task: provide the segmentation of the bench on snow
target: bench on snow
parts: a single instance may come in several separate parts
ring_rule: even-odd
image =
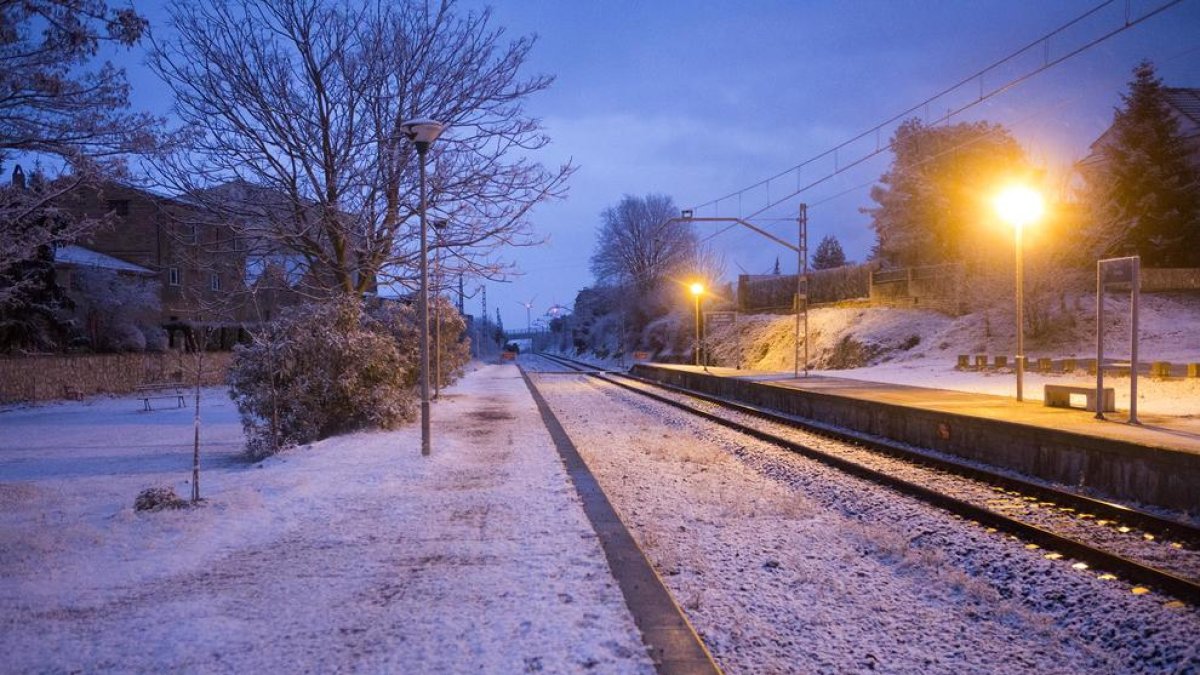
[[[153,411],[151,400],[172,400],[176,402],[176,407],[181,408],[186,406],[184,390],[182,383],[153,383],[139,386],[135,389],[144,404],[144,411]]]
[[[1063,407],[1081,409],[1094,412],[1097,410],[1096,387],[1090,387],[1050,384],[1046,384],[1044,394],[1044,405],[1050,407]],[[1103,388],[1103,412],[1115,412],[1115,393],[1113,388]]]

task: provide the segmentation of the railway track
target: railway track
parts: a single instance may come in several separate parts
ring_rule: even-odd
[[[539,354],[550,364],[589,376],[796,453],[858,477],[892,488],[987,528],[1004,532],[1025,542],[1027,548],[1043,548],[1046,558],[1064,558],[1078,569],[1094,569],[1103,580],[1119,577],[1200,605],[1200,528],[1147,512],[1042,485],[876,437],[871,437],[625,374],[605,371],[596,366],[558,356]],[[1140,585],[1133,592],[1146,592]]]

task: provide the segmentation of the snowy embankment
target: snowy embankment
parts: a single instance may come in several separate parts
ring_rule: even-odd
[[[0,410],[0,646],[5,672],[55,671],[256,672],[363,670],[382,672],[572,672],[594,667],[605,672],[652,672],[652,666],[543,424],[515,368],[487,365],[448,390],[433,408],[434,455],[421,458],[417,424],[389,433],[361,433],[330,439],[251,465],[238,458],[243,438],[230,402],[219,389],[204,391],[202,508],[135,514],[132,499],[145,486],[172,485],[182,496],[189,493],[192,424],[190,410],[137,411],[142,402],[129,397]]]
[[[1011,364],[1015,341],[1011,312],[976,313],[954,318],[927,310],[853,307],[814,308],[809,314],[809,360],[813,368],[825,375],[1009,396],[1013,395],[1015,378],[1010,368],[1007,372],[955,371],[957,355],[1007,355]],[[1139,360],[1143,362],[1200,363],[1200,294],[1149,294],[1142,297],[1139,324]],[[764,371],[791,371],[794,363],[794,316],[753,315],[740,318],[737,327],[714,332],[710,342],[714,364]],[[1138,383],[1139,412],[1175,416],[1200,416],[1200,378],[1158,380],[1143,376]],[[1026,338],[1027,358],[1095,358],[1094,318],[1089,305],[1081,300],[1071,327],[1059,327],[1053,338]],[[1106,358],[1129,359],[1128,301],[1113,297],[1107,301]],[[1026,373],[1025,397],[1041,401],[1044,383],[1095,386],[1095,377],[1080,371],[1073,374]],[[1105,385],[1114,388],[1119,409],[1129,408],[1130,377],[1108,377]]]
[[[1047,556],[1047,552],[735,432],[711,427],[685,414],[583,377],[543,376],[538,384],[613,504],[726,672],[1044,673],[1117,672],[1191,672],[1200,667],[1200,612],[1155,593],[1135,594],[1128,584]]]

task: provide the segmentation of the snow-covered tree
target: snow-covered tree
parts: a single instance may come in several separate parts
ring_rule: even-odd
[[[153,350],[158,351],[165,348],[165,336],[158,324],[161,316],[158,282],[152,278],[122,275],[112,270],[100,268],[84,268],[73,271],[71,295],[75,305],[75,314],[83,324],[82,329],[92,347],[97,350],[119,352]]]
[[[103,0],[7,0],[0,3],[0,171],[14,180],[0,185],[0,274],[7,274],[7,268],[37,258],[44,247],[75,240],[100,225],[96,219],[75,220],[51,205],[66,193],[101,176],[121,173],[125,154],[147,150],[154,145],[157,120],[144,114],[128,114],[128,88],[123,71],[106,62],[93,71],[87,68],[104,42],[132,46],[141,39],[148,23],[131,8],[112,9]],[[63,168],[62,176],[41,178],[36,185],[26,185],[26,174],[13,164],[19,156],[36,161],[42,159]],[[0,304],[23,292],[10,273],[6,283],[0,284]],[[46,172],[37,168],[29,173],[30,181]]]
[[[534,39],[521,37],[508,41],[487,10],[457,10],[452,2],[337,0],[217,0],[176,5],[170,14],[173,35],[155,44],[150,63],[173,94],[186,139],[180,150],[161,163],[162,179],[171,187],[240,230],[238,238],[304,259],[308,295],[360,294],[390,280],[414,289],[418,264],[418,160],[414,144],[405,137],[401,122],[419,117],[436,118],[449,128],[429,149],[428,210],[446,223],[439,236],[445,273],[493,278],[506,272],[498,251],[507,246],[531,243],[526,216],[537,203],[562,195],[572,167],[545,168],[531,157],[549,142],[539,121],[524,111],[525,100],[550,86],[550,76],[522,74]]]
[[[413,418],[415,397],[411,385],[415,363],[380,322],[366,313],[358,299],[346,298],[295,307],[254,335],[253,344],[237,347],[229,376],[232,397],[240,413],[248,439],[247,448],[252,457],[264,456],[293,445],[306,443],[361,427],[390,428]]]
[[[826,235],[818,245],[812,259],[812,267],[817,270],[832,269],[846,265],[846,256],[839,242],[835,236],[831,235]]]
[[[1122,95],[1123,106],[1115,110],[1112,127],[1096,144],[1096,162],[1089,162],[1082,171],[1086,180],[1085,198],[1096,243],[1093,253],[1097,256],[1139,254],[1146,266],[1175,267],[1200,267],[1200,174],[1189,161],[1189,148],[1169,107],[1165,88],[1150,62],[1142,62],[1134,69],[1128,92]]]
[[[872,219],[877,238],[872,257],[892,266],[915,266],[960,261],[968,258],[975,247],[972,242],[988,236],[983,224],[992,220],[990,198],[1001,185],[1032,173],[1024,152],[1004,126],[986,122],[962,123],[946,126],[927,126],[914,118],[901,124],[892,138],[893,164],[869,194],[878,206],[863,209]]]

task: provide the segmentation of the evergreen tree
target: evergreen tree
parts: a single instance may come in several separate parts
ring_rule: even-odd
[[[842,266],[846,264],[846,258],[843,250],[837,239],[832,235],[827,235],[820,242],[812,259],[812,265],[814,269],[819,270],[830,269]]]
[[[1095,253],[1104,256],[1139,253],[1145,265],[1161,267],[1200,267],[1200,178],[1188,159],[1188,148],[1167,101],[1168,94],[1150,62],[1143,61],[1134,70],[1128,93],[1122,95],[1124,106],[1115,110],[1112,128],[1097,146],[1098,162],[1084,172],[1087,183],[1087,206],[1100,238]]]
[[[981,215],[992,211],[988,198],[998,187],[1031,172],[1023,150],[1004,126],[986,122],[964,123],[945,126],[926,126],[916,118],[901,123],[892,138],[893,164],[869,194],[878,206],[861,210],[870,216],[878,239],[871,256],[897,267],[936,264],[967,260],[977,251],[987,254],[980,241],[991,235],[981,223]]]

